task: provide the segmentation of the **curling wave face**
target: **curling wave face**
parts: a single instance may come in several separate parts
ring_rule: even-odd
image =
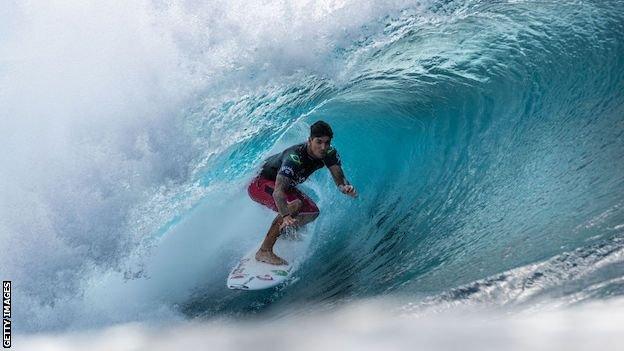
[[[15,255],[8,246],[0,247],[15,262],[5,270],[23,283],[22,298],[28,297],[30,329],[51,328],[57,322],[101,324],[132,320],[141,312],[153,318],[263,314],[292,314],[362,298],[401,294],[425,305],[453,306],[455,301],[508,302],[531,285],[531,296],[562,295],[595,299],[621,294],[621,252],[624,233],[624,137],[624,6],[618,1],[559,4],[525,2],[435,1],[417,4],[398,1],[384,7],[369,4],[353,14],[356,4],[341,1],[306,18],[309,8],[271,6],[302,21],[292,27],[280,22],[252,35],[249,13],[233,5],[227,6],[207,38],[200,35],[214,8],[176,6],[161,8],[147,2],[135,12],[146,16],[143,35],[156,40],[138,55],[158,54],[152,65],[169,73],[154,76],[150,69],[136,76],[128,90],[142,92],[137,100],[124,100],[113,113],[93,118],[104,131],[83,125],[69,110],[58,114],[67,117],[51,143],[73,157],[54,161],[46,159],[29,180],[44,187],[29,191],[17,174],[28,172],[19,167],[4,185],[16,185],[9,193],[23,206],[13,209],[12,219],[1,222],[2,235],[17,242],[17,233],[42,232],[47,244],[56,243],[61,250],[49,250],[25,238]],[[303,188],[320,205],[321,217],[306,230],[314,236],[313,249],[298,273],[300,279],[278,290],[249,294],[228,292],[223,282],[232,263],[263,236],[272,216],[245,197],[244,187],[266,155],[306,138],[308,125],[319,118],[331,123],[347,176],[361,194],[356,201],[341,195],[323,170],[316,173]],[[54,312],[57,301],[68,302],[73,313],[61,318]],[[45,219],[31,226],[27,210],[32,205]],[[110,312],[120,298],[133,303],[127,311]],[[182,92],[152,86],[145,82],[173,82]],[[571,282],[579,264],[591,279]],[[146,32],[154,18],[169,31]],[[76,289],[80,300],[95,306],[85,311],[76,300]],[[62,284],[44,276],[61,272]],[[271,23],[269,14],[261,11],[257,20]],[[10,164],[15,154],[2,154],[2,163]],[[167,112],[144,107],[147,100]],[[108,96],[111,101],[122,101],[116,94]],[[105,135],[105,144],[92,140]],[[21,150],[17,141],[8,146]],[[223,33],[239,33],[223,39]]]

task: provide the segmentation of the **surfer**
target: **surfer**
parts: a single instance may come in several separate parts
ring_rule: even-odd
[[[331,127],[323,121],[318,121],[311,125],[309,139],[304,143],[294,145],[277,154],[273,155],[266,159],[261,171],[252,181],[248,188],[248,193],[253,200],[279,213],[273,221],[261,246],[255,256],[258,261],[279,265],[288,264],[284,259],[276,255],[273,251],[273,247],[278,237],[285,228],[291,228],[296,229],[316,219],[319,214],[319,210],[315,203],[295,186],[303,182],[314,172],[324,166],[329,169],[334,181],[341,192],[352,197],[357,197],[356,189],[347,181],[342,170],[340,158],[336,149],[330,145],[333,134]]]

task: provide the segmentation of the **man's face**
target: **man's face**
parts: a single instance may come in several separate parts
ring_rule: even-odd
[[[330,146],[331,140],[330,136],[323,136],[321,137],[314,137],[309,138],[309,143],[311,152],[313,156],[320,159],[325,157]]]

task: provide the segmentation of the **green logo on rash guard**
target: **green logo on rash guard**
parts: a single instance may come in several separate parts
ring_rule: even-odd
[[[298,155],[294,154],[291,154],[289,155],[292,160],[298,164],[302,164],[302,163]]]

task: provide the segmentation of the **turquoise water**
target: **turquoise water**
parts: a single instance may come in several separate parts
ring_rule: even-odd
[[[453,306],[456,301],[532,307],[540,297],[578,302],[599,300],[624,294],[622,253],[624,241],[624,8],[622,1],[550,2],[435,1],[417,3],[399,2],[383,7],[371,3],[352,16],[353,4],[307,19],[305,6],[283,9],[293,17],[275,25],[261,13],[255,26],[266,26],[254,37],[244,24],[254,17],[237,7],[222,10],[239,19],[230,23],[200,5],[184,8],[194,21],[177,21],[170,7],[155,5],[146,12],[170,26],[168,36],[155,35],[159,49],[140,51],[152,66],[170,74],[146,72],[97,87],[106,90],[124,82],[119,96],[113,93],[102,118],[93,107],[94,126],[73,117],[74,110],[50,112],[59,132],[49,137],[64,158],[36,156],[16,137],[9,139],[8,150],[28,151],[27,161],[4,179],[12,200],[1,206],[10,214],[0,228],[6,240],[1,252],[10,260],[1,273],[14,279],[15,300],[28,307],[15,318],[32,331],[156,318],[289,315],[323,306],[328,308],[359,299],[401,295],[417,304]],[[302,188],[320,205],[321,217],[305,231],[313,237],[313,249],[292,283],[274,290],[250,293],[227,290],[224,281],[235,260],[263,237],[272,215],[247,198],[245,187],[267,155],[306,139],[308,126],[320,118],[331,124],[347,177],[361,194],[354,200],[337,192],[327,171],[317,171]],[[38,135],[37,117],[9,92],[4,97],[15,111],[32,113],[31,123],[9,124]],[[20,58],[2,60],[9,72],[20,72]],[[115,300],[133,304],[124,311],[111,311]],[[183,53],[183,66],[174,53],[157,51],[170,46]],[[2,164],[13,163],[13,151],[2,155]],[[130,37],[127,43],[143,42],[144,36]],[[63,304],[71,311],[64,316],[57,313]],[[302,27],[287,27],[301,17]],[[83,106],[68,98],[82,114]],[[128,90],[137,96],[122,97]]]
[[[359,43],[344,58],[353,63],[341,82],[316,77],[277,96],[299,89],[296,97],[290,97],[280,114],[295,117],[311,109],[299,124],[324,119],[335,129],[334,143],[341,153],[348,178],[361,192],[357,201],[341,198],[326,175],[316,177],[322,215],[314,229],[319,245],[300,273],[301,280],[277,293],[251,294],[213,293],[186,304],[188,314],[214,314],[261,309],[278,304],[332,303],[393,293],[422,297],[443,293],[459,286],[582,248],[586,255],[607,255],[596,251],[601,245],[613,246],[609,252],[621,249],[624,214],[621,207],[624,190],[624,113],[623,7],[617,2],[575,4],[450,2],[430,5],[429,18],[406,11],[386,21],[384,31]],[[236,154],[259,152],[267,135],[260,135],[237,147]],[[597,298],[624,292],[621,282],[590,297]],[[621,276],[621,269],[613,269],[597,280]],[[568,257],[569,265],[586,264],[581,257]],[[460,299],[479,292],[479,283],[473,291],[455,297]],[[222,164],[238,169],[237,161],[229,159]],[[568,294],[582,292],[587,286],[581,284]],[[301,108],[293,108],[292,100],[300,101]]]

